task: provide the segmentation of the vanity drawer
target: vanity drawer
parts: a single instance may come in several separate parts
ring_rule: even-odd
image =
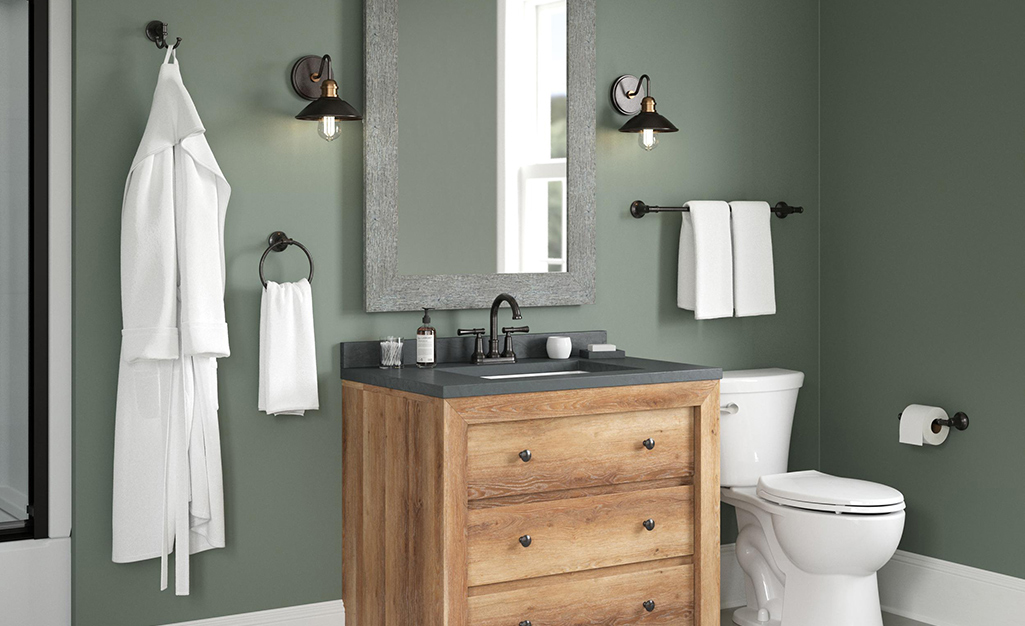
[[[686,626],[694,623],[693,565],[686,564],[594,578],[557,577],[510,589],[468,597],[468,626],[514,626],[527,621],[533,626],[570,626],[593,625],[597,626],[656,625]],[[645,609],[645,602],[652,602],[652,611]]]
[[[675,487],[470,510],[467,517],[468,587],[687,555],[693,553],[693,488],[689,486]],[[653,530],[648,530],[644,524],[653,519]]]
[[[467,491],[469,500],[549,491],[673,478],[692,478],[694,473],[693,408],[684,407],[667,409],[476,424],[469,425],[467,436]],[[643,444],[647,440],[654,445],[649,449]]]

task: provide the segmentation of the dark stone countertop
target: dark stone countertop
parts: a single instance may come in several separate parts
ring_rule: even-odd
[[[468,363],[468,355],[472,350],[472,338],[437,338],[439,355],[464,356],[458,360],[446,359],[434,368],[422,369],[415,366],[415,339],[405,341],[404,349],[404,367],[400,369],[382,369],[376,366],[379,355],[379,342],[342,343],[341,356],[342,364],[341,379],[434,397],[448,398],[567,390],[720,379],[723,373],[720,368],[631,357],[619,358],[587,359],[576,356],[588,343],[605,343],[605,331],[591,331],[581,333],[552,333],[517,336],[515,348],[520,357],[515,364],[475,365]],[[548,335],[570,336],[573,341],[573,356],[564,360],[547,359],[543,347]],[[545,376],[489,379],[481,377],[525,373],[545,372]],[[576,374],[562,373],[569,371],[584,371]]]

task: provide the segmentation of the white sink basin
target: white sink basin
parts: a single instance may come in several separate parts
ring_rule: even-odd
[[[553,376],[584,374],[591,373],[584,370],[572,370],[570,371],[556,371],[544,372],[524,373],[489,375],[483,375],[479,377],[483,379],[494,380],[504,379],[527,378]]]
[[[529,359],[514,364],[491,364],[481,365],[463,364],[438,366],[439,371],[495,381],[592,374],[625,373],[637,370],[634,368],[596,360],[574,359],[565,360]]]

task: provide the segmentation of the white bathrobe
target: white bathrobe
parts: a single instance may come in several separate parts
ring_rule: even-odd
[[[225,546],[222,478],[218,424],[217,359],[230,355],[224,309],[224,266],[223,227],[230,189],[205,139],[205,130],[182,80],[175,55],[170,49],[160,69],[148,123],[127,180],[122,211],[121,252],[122,343],[117,395],[113,490],[113,561],[121,563],[161,557],[161,589],[167,588],[167,555],[175,550],[175,594],[189,594],[189,554]]]

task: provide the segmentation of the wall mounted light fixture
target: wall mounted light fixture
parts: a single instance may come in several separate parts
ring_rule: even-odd
[[[348,103],[338,97],[337,84],[333,79],[331,68],[331,59],[328,54],[321,57],[311,55],[300,58],[292,68],[292,85],[298,95],[312,102],[297,115],[296,120],[318,121],[318,134],[327,141],[333,141],[340,133],[340,121],[355,121],[362,120],[361,114]]]
[[[639,78],[631,75],[624,75],[617,78],[612,85],[610,96],[613,106],[620,114],[634,116],[618,130],[627,133],[638,133],[640,145],[650,152],[658,143],[658,134],[675,132],[679,131],[668,119],[657,113],[655,99],[651,96],[650,77],[646,73]]]

